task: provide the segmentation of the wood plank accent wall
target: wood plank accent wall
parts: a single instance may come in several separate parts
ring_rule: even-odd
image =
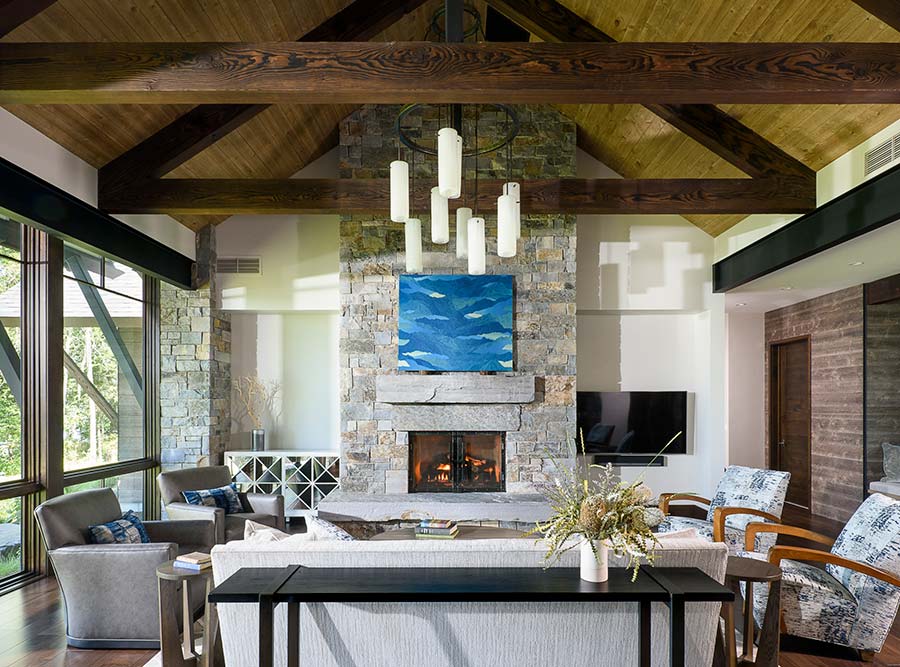
[[[892,301],[869,305],[867,312],[866,341],[867,380],[866,403],[867,470],[869,483],[884,478],[882,442],[900,444],[900,299]]]
[[[864,499],[863,452],[864,314],[862,286],[857,286],[766,313],[765,318],[765,336],[767,345],[802,336],[809,336],[811,345],[811,384],[812,403],[811,464],[812,468],[811,511],[815,514],[845,522]],[[769,390],[770,380],[769,355],[767,350],[766,373],[766,423],[769,423]],[[769,462],[770,439],[767,425],[766,456]]]

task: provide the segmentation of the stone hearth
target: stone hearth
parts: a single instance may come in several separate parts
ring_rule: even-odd
[[[496,219],[494,210],[487,212],[488,274],[512,274],[514,281],[514,371],[488,375],[464,373],[422,375],[397,371],[398,275],[404,272],[403,226],[370,216],[347,216],[342,220],[340,251],[341,318],[340,331],[342,463],[342,490],[322,502],[320,511],[352,520],[386,522],[433,516],[468,521],[503,521],[529,523],[546,517],[547,507],[534,492],[555,468],[552,460],[566,460],[567,442],[575,438],[575,216],[524,216],[517,257],[506,259],[496,257]],[[499,431],[505,433],[507,493],[408,494],[409,436],[410,431]],[[521,132],[513,147],[512,178],[566,177],[575,176],[575,127],[570,121],[551,108],[521,107]],[[362,107],[341,124],[341,178],[386,178],[397,151],[394,124],[398,107]],[[447,246],[431,245],[428,216],[416,211],[423,220],[424,273],[466,273],[465,261],[456,259],[453,228]],[[507,178],[506,161],[489,155],[478,158],[480,178]],[[488,141],[503,128],[503,119],[484,110],[479,121],[479,136]],[[414,166],[417,182],[434,180],[434,163],[418,155]],[[432,137],[439,129],[436,111],[410,132]]]

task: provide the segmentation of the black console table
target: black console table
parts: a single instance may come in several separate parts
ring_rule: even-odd
[[[674,667],[684,667],[685,602],[733,602],[734,593],[695,568],[642,568],[635,582],[631,582],[631,570],[610,567],[608,582],[596,584],[580,580],[577,568],[555,568],[544,570],[533,568],[310,568],[291,566],[284,568],[242,568],[209,593],[209,603],[257,603],[259,607],[259,667],[273,667],[273,619],[275,606],[284,603],[288,609],[288,628],[299,627],[299,604],[304,603],[454,602],[639,602],[640,667],[650,667],[651,602],[665,603],[670,609],[670,664]],[[299,632],[287,632],[288,667],[297,667],[300,663]]]

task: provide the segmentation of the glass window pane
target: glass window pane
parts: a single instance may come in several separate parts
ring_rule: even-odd
[[[141,302],[72,280],[65,280],[64,299],[65,402],[64,411],[64,441],[65,471],[139,458],[144,455],[143,410],[143,306]]]
[[[64,247],[64,265],[63,270],[65,276],[74,278],[102,287],[103,283],[102,268],[104,259],[100,257],[66,245]]]
[[[0,254],[13,259],[20,260],[21,258],[20,246],[21,242],[21,225],[4,217],[0,216]]]
[[[123,264],[107,259],[105,261],[105,282],[104,286],[107,290],[128,296],[139,300],[143,299],[143,277],[141,273]]]
[[[21,416],[20,408],[21,390],[20,334],[21,292],[21,264],[0,255],[0,482],[21,479],[23,474],[21,455],[22,451]]]
[[[131,510],[143,518],[143,494],[144,472],[137,472],[85,483],[72,485],[65,488],[66,494],[89,489],[106,488],[112,488],[118,498],[122,511]]]
[[[22,507],[22,498],[12,498],[0,501],[0,579],[21,572],[23,568],[21,547],[22,539],[21,521]]]

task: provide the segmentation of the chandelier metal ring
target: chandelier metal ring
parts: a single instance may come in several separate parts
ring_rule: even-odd
[[[505,113],[508,118],[508,125],[506,134],[495,142],[480,149],[476,146],[468,150],[464,149],[462,154],[464,158],[473,157],[495,152],[509,145],[518,136],[520,129],[520,121],[518,115],[513,108],[505,104],[493,103],[486,103],[478,106],[489,107]],[[433,156],[437,155],[437,147],[424,146],[408,135],[403,127],[403,121],[412,112],[430,106],[441,106],[424,103],[416,103],[404,106],[398,114],[396,122],[396,132],[401,143],[415,152]]]
[[[469,16],[471,20],[471,25],[464,31],[463,36],[464,39],[475,36],[482,30],[482,20],[480,12],[474,5],[466,3],[463,7],[463,12]],[[442,20],[446,13],[446,7],[442,7],[433,14],[428,30],[430,32],[442,39],[446,36],[446,32],[442,24]]]

